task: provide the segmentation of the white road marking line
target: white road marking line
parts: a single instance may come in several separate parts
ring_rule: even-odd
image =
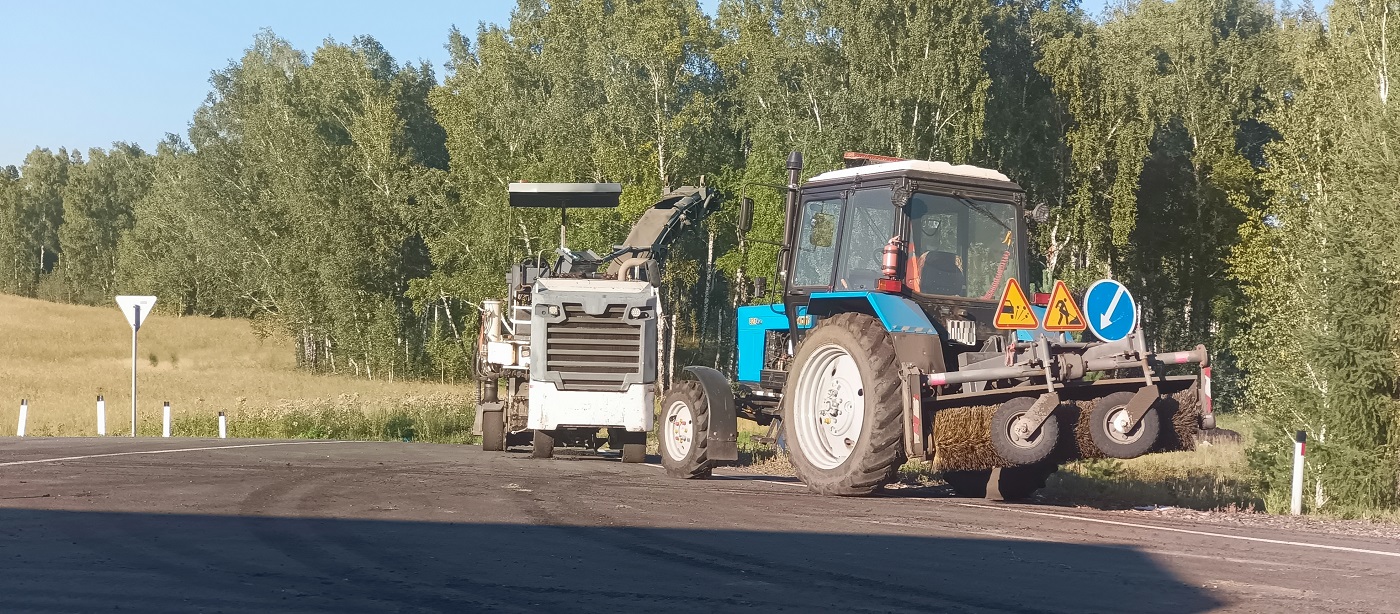
[[[246,444],[205,447],[122,452],[30,460],[5,462],[0,463],[0,467],[8,466],[57,462],[96,458],[132,455],[162,454],[170,453],[257,447],[318,444],[351,443],[346,441],[301,441],[299,442],[286,442]]]
[[[1057,518],[1144,529],[1191,534],[1211,537],[1322,549],[1356,553],[1370,554],[1400,558],[1400,552],[1393,552],[1320,544],[1235,535],[1152,525],[1100,519],[1074,515],[964,503],[954,503],[959,506]]]

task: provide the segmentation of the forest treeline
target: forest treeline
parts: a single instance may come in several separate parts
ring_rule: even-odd
[[[399,64],[371,37],[327,43],[308,53],[264,31],[241,58],[212,73],[210,93],[182,136],[170,135],[151,152],[125,142],[87,152],[36,148],[20,165],[0,169],[0,290],[95,305],[123,292],[153,293],[170,313],[239,317],[294,338],[303,367],[369,377],[469,378],[479,300],[502,294],[507,263],[555,249],[558,214],[508,209],[509,181],[616,181],[626,186],[619,210],[572,214],[571,245],[598,249],[619,242],[633,218],[666,188],[703,181],[726,192],[732,205],[689,234],[666,269],[670,332],[679,360],[722,364],[730,360],[731,305],[748,300],[753,276],[772,276],[776,247],[736,236],[732,203],[742,188],[759,203],[753,239],[781,238],[780,194],[756,184],[781,182],[786,152],[804,150],[810,174],[834,168],[846,150],[983,165],[1004,171],[1053,212],[1034,232],[1035,286],[1059,277],[1078,287],[1104,275],[1124,280],[1142,303],[1145,326],[1162,346],[1209,345],[1216,367],[1216,394],[1222,408],[1256,413],[1261,427],[1250,457],[1272,508],[1286,497],[1292,432],[1311,433],[1308,503],[1314,509],[1387,509],[1400,501],[1400,423],[1397,419],[1397,311],[1400,305],[1400,104],[1392,99],[1389,50],[1400,50],[1400,18],[1395,0],[1337,0],[1320,11],[1249,0],[1129,0],[1092,19],[1071,0],[997,1],[722,0],[712,16],[690,0],[520,0],[509,23],[450,33],[444,75],[425,64]]]

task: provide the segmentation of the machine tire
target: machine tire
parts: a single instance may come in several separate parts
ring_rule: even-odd
[[[694,381],[677,381],[664,395],[661,406],[661,415],[657,423],[657,433],[662,466],[670,477],[683,479],[706,478],[711,476],[713,467],[708,458],[707,442],[709,421],[708,403],[699,383]],[[673,417],[684,416],[682,409],[689,414],[690,431],[688,445],[669,441],[673,436],[684,436],[683,432],[668,432]]]
[[[997,477],[998,481],[996,485],[999,496],[989,496],[989,486],[993,476],[993,469],[948,471],[943,473],[944,480],[951,486],[957,496],[1005,501],[1015,501],[1027,499],[1038,490],[1045,486],[1047,478],[1058,470],[1058,465],[1051,463],[1040,463],[1032,465],[1002,468]]]
[[[1160,416],[1155,406],[1149,408],[1131,432],[1126,434],[1113,432],[1110,426],[1111,422],[1126,418],[1126,406],[1135,394],[1125,390],[1104,396],[1095,402],[1091,412],[1089,429],[1093,443],[1107,456],[1120,459],[1129,459],[1141,456],[1151,450],[1156,443],[1160,433]]]
[[[555,444],[555,440],[552,433],[542,430],[534,430],[532,435],[533,445],[531,456],[538,459],[547,459],[552,458]]]
[[[991,424],[991,441],[997,453],[1008,463],[1014,466],[1030,465],[1044,461],[1053,453],[1060,438],[1059,422],[1052,413],[1034,432],[1019,438],[1015,432],[1016,420],[1027,413],[1037,400],[1033,397],[1017,397],[1002,403],[994,412]]]
[[[901,384],[893,344],[881,321],[871,316],[857,313],[841,313],[824,320],[801,342],[789,374],[783,401],[783,423],[795,473],[813,491],[824,495],[859,496],[869,495],[894,479],[903,460]],[[851,411],[842,419],[841,405],[849,407],[858,401],[863,411]],[[858,374],[859,381],[852,383],[848,377]],[[817,402],[825,398],[825,407]]]
[[[625,463],[640,463],[645,461],[646,439],[646,432],[630,432],[623,428],[608,428],[608,445],[610,449],[621,451],[621,461]]]
[[[506,437],[503,411],[488,411],[482,413],[482,450],[487,451],[505,451]]]

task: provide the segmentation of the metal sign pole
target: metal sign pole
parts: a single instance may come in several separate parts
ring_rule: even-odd
[[[137,334],[140,324],[140,305],[133,305],[134,313],[134,318],[132,328],[132,361],[131,384],[131,425],[130,436],[135,438],[136,434],[137,400]]]

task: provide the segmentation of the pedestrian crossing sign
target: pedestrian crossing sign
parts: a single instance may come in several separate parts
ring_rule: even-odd
[[[1039,323],[1035,314],[1025,293],[1016,279],[1010,278],[1004,290],[992,325],[998,329],[1009,330],[1031,330],[1039,328]]]
[[[1045,330],[1055,332],[1078,332],[1086,329],[1086,319],[1077,303],[1071,295],[1067,286],[1062,280],[1056,280],[1046,309],[1044,326]]]

